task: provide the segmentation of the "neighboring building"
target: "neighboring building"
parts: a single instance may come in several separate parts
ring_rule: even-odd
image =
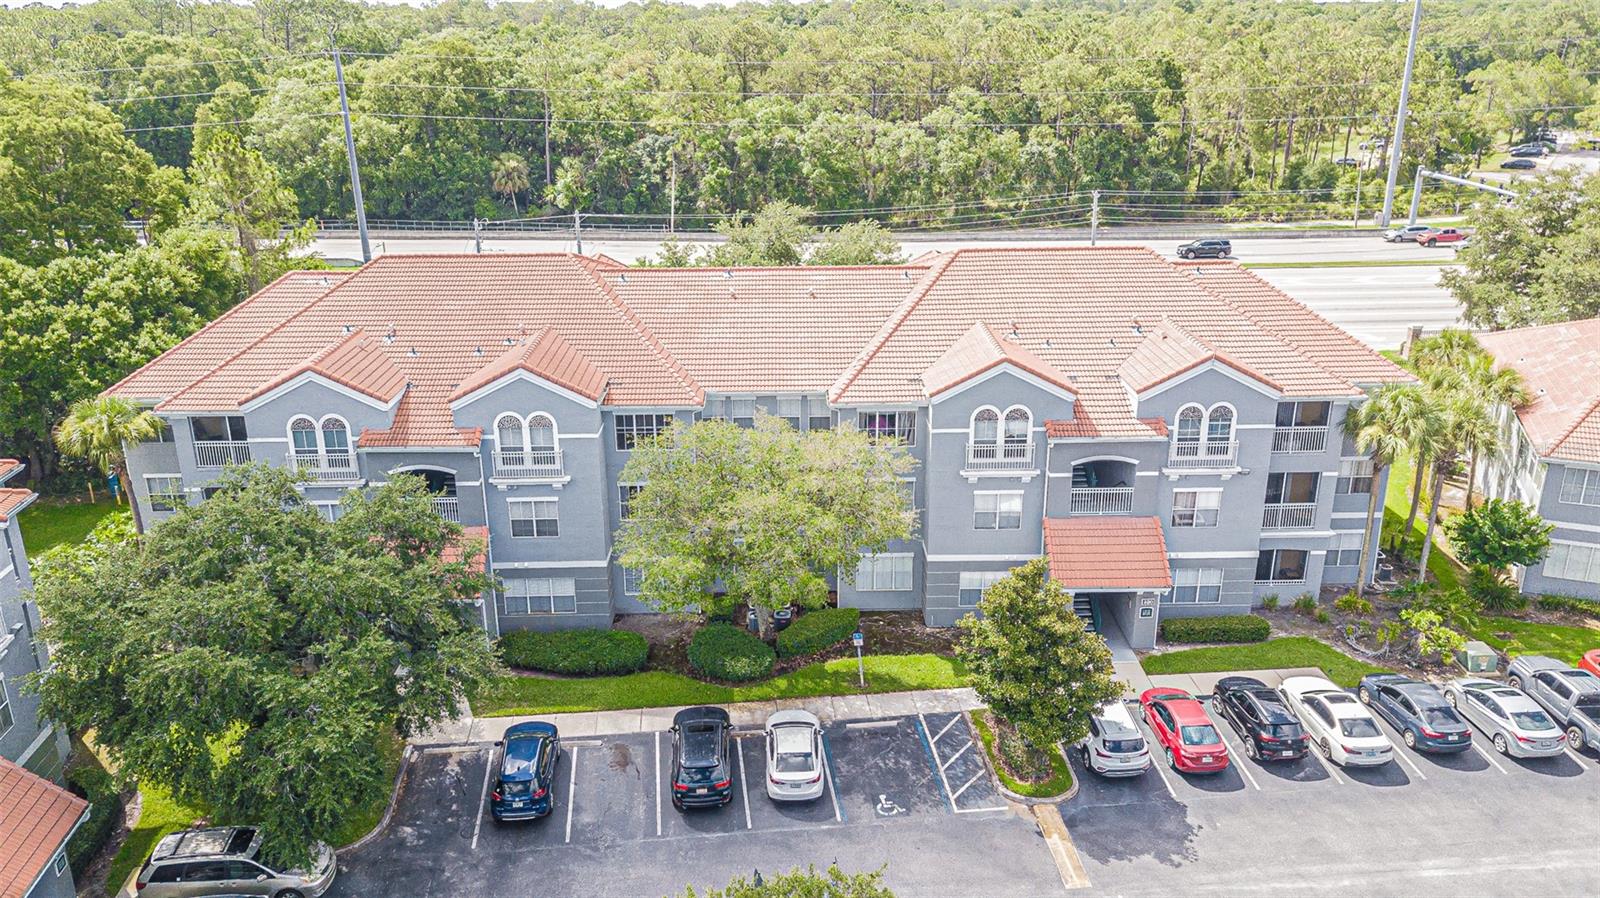
[[[1520,372],[1533,401],[1521,409],[1498,408],[1496,414],[1501,426],[1501,452],[1480,462],[1476,483],[1486,496],[1521,500],[1534,507],[1545,520],[1554,525],[1551,550],[1544,561],[1518,573],[1523,592],[1537,594],[1553,593],[1600,600],[1600,318],[1482,334],[1478,338],[1500,365]]]
[[[0,557],[0,898],[46,898],[75,895],[73,879],[65,857],[65,843],[87,813],[87,804],[60,786],[70,747],[66,732],[38,717],[38,698],[23,691],[24,679],[49,665],[45,645],[36,636],[40,623],[36,605],[23,599],[32,582],[16,517],[36,496],[29,490],[4,486],[24,467],[13,459],[0,459],[0,541],[5,551]]]
[[[677,421],[713,416],[747,424],[761,408],[804,430],[848,426],[903,440],[920,464],[907,485],[922,523],[918,537],[863,560],[852,583],[839,583],[840,605],[921,611],[929,625],[949,625],[974,608],[984,589],[1013,565],[1049,553],[1053,575],[1076,592],[1081,613],[1139,646],[1152,645],[1158,616],[1244,612],[1269,593],[1295,594],[1355,580],[1372,471],[1338,429],[1346,410],[1371,387],[1408,377],[1388,361],[1232,262],[1171,264],[1145,248],[968,249],[897,266],[642,270],[572,254],[384,256],[354,273],[296,273],[279,280],[108,391],[148,405],[173,426],[161,440],[129,448],[131,488],[151,521],[203,496],[224,464],[255,459],[307,472],[306,499],[334,516],[343,493],[406,471],[426,476],[442,514],[489,530],[487,564],[505,587],[482,610],[487,629],[609,626],[615,613],[642,612],[635,575],[616,564],[612,539],[637,485],[617,482],[633,442]],[[1083,549],[1112,531],[1120,535],[1096,552]]]

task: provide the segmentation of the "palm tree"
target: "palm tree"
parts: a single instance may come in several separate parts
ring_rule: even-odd
[[[1370,586],[1376,547],[1371,521],[1379,515],[1381,489],[1386,469],[1398,458],[1411,451],[1416,434],[1430,415],[1424,391],[1415,384],[1397,384],[1379,388],[1363,403],[1351,409],[1343,421],[1344,432],[1352,438],[1359,453],[1371,455],[1373,462],[1372,480],[1360,559],[1358,591],[1364,595]]]
[[[1485,353],[1471,360],[1467,378],[1473,393],[1488,411],[1504,406],[1514,410],[1529,403],[1530,398],[1520,373],[1509,367],[1496,369],[1492,357]],[[1472,510],[1476,471],[1481,455],[1497,451],[1499,443],[1499,429],[1492,415],[1484,415],[1492,439],[1483,439],[1484,434],[1473,432],[1462,433],[1470,456],[1465,509]]]
[[[1444,429],[1448,436],[1434,453],[1431,475],[1429,510],[1419,560],[1417,583],[1426,579],[1427,564],[1437,523],[1444,476],[1459,458],[1463,448],[1467,447],[1470,434],[1490,433],[1493,440],[1494,425],[1484,404],[1478,396],[1465,392],[1446,398],[1442,409]]]
[[[1436,370],[1429,373],[1419,388],[1416,415],[1409,421],[1408,442],[1414,466],[1414,476],[1411,490],[1409,511],[1403,528],[1396,536],[1395,545],[1397,553],[1403,556],[1406,542],[1411,536],[1421,504],[1421,494],[1424,481],[1435,457],[1443,451],[1448,440],[1445,409],[1448,397],[1452,395],[1450,385],[1451,375]]]
[[[493,191],[508,198],[512,202],[514,214],[521,214],[517,202],[517,194],[529,188],[530,180],[528,164],[519,156],[510,152],[500,154],[491,164],[491,182]]]
[[[123,490],[130,490],[124,454],[125,444],[145,441],[159,437],[164,425],[154,414],[118,397],[103,396],[79,400],[72,405],[67,416],[55,430],[55,443],[64,454],[85,459],[106,474],[115,474]],[[143,533],[142,523],[137,504],[130,495],[136,531]]]

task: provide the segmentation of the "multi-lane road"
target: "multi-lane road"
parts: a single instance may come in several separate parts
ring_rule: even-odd
[[[1330,237],[1260,236],[1234,238],[1234,257],[1247,264],[1331,263],[1312,267],[1266,267],[1257,270],[1261,276],[1376,348],[1398,348],[1410,326],[1421,325],[1427,333],[1460,323],[1460,307],[1439,283],[1441,270],[1455,260],[1451,248],[1428,249],[1411,244],[1389,244],[1372,234]],[[907,256],[979,246],[1081,245],[1087,241],[1042,234],[1027,234],[999,239],[985,235],[910,235],[901,241]],[[474,241],[466,235],[415,236],[377,235],[372,240],[374,254],[475,251]],[[660,253],[661,242],[656,237],[585,235],[582,248],[586,254],[602,253],[628,263]],[[493,237],[482,240],[483,252],[573,251],[574,239],[551,234],[521,238]],[[311,251],[331,259],[359,259],[359,243],[354,236],[319,236]],[[1114,239],[1101,240],[1102,245],[1144,244],[1174,259],[1180,238]],[[710,242],[714,235],[681,235],[684,243]],[[1382,262],[1437,260],[1439,265],[1386,265]]]

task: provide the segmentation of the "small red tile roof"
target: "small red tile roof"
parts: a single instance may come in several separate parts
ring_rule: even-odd
[[[1117,369],[1118,378],[1138,395],[1180,375],[1213,361],[1223,364],[1276,390],[1280,387],[1169,321],[1164,321],[1146,333],[1140,328],[1143,338]]]
[[[0,483],[4,483],[22,470],[25,466],[19,460],[10,458],[0,458]]]
[[[927,396],[931,398],[1003,364],[1010,364],[1070,393],[1078,392],[1067,376],[1024,347],[1003,336],[992,326],[978,321],[952,343],[949,348],[922,373],[921,378]]]
[[[80,821],[87,807],[87,801],[7,760],[0,758],[0,898],[23,898],[58,853]]]
[[[0,488],[0,525],[8,522],[12,516],[28,505],[37,495],[30,490],[18,488]]]
[[[442,560],[447,563],[456,563],[462,561],[464,556],[465,544],[470,541],[478,543],[477,549],[469,562],[468,568],[472,573],[481,574],[486,570],[484,549],[489,539],[489,529],[484,526],[464,526],[462,538],[446,546],[441,555]]]
[[[1145,438],[1159,439],[1168,437],[1169,432],[1165,420],[1160,418],[1139,418],[1135,423],[1145,428],[1143,433],[1133,428],[1117,428],[1114,433],[1101,429],[1094,418],[1087,414],[1078,414],[1074,420],[1046,420],[1045,425],[1047,437],[1053,439],[1091,439],[1114,438],[1134,439]]]
[[[1600,377],[1600,317],[1563,323],[1515,329],[1478,335],[1479,343],[1495,357],[1497,366],[1513,368],[1520,373],[1533,400],[1516,412],[1524,429],[1542,456],[1589,463],[1600,463]]]
[[[405,376],[371,338],[362,331],[354,330],[349,334],[245,396],[239,402],[246,403],[263,395],[303,374],[314,374],[384,403],[393,401],[406,387]]]
[[[453,402],[478,390],[516,371],[526,371],[591,400],[598,400],[604,395],[607,379],[591,362],[568,344],[550,327],[540,329],[524,340],[516,340],[511,347],[461,383],[448,399]]]
[[[1069,589],[1165,589],[1173,586],[1160,519],[1155,517],[1083,517],[1060,519],[1047,518],[1044,522],[1045,551],[1049,558],[1050,579]]]

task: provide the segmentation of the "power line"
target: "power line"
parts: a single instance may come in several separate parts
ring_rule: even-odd
[[[141,72],[149,70],[159,70],[163,71],[193,68],[249,64],[258,62],[326,56],[326,52],[309,52],[311,53],[288,54],[220,60],[203,60],[175,63],[148,63],[138,66],[124,66],[69,70],[47,70],[28,73],[17,73],[14,78],[45,76],[59,77],[71,75],[102,74],[124,72]]]

